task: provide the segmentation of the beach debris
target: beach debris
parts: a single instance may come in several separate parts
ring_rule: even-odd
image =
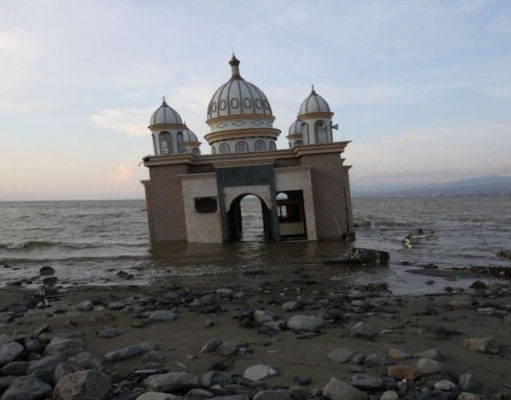
[[[434,232],[435,231],[426,229],[420,228],[419,229],[409,232],[402,240],[403,248],[414,248],[414,244],[415,245],[420,241],[425,239],[427,240],[433,237],[434,236]]]
[[[353,262],[357,262],[365,266],[387,266],[389,262],[390,258],[390,254],[385,251],[377,250],[362,248],[352,248],[349,254],[349,260]]]

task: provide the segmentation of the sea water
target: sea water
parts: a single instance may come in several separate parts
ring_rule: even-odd
[[[36,277],[41,266],[48,265],[54,267],[61,283],[96,284],[149,283],[162,277],[183,276],[197,277],[206,276],[227,277],[233,272],[253,270],[274,271],[305,265],[320,269],[341,267],[325,266],[324,261],[345,258],[352,246],[373,248],[388,251],[391,256],[389,268],[352,270],[351,278],[356,282],[386,281],[394,292],[419,294],[439,290],[445,282],[436,277],[437,284],[432,286],[425,283],[430,278],[406,272],[421,265],[434,264],[441,268],[475,266],[496,266],[511,267],[511,261],[496,257],[495,253],[499,248],[511,249],[511,196],[468,196],[462,197],[394,198],[352,198],[356,226],[356,242],[329,241],[311,242],[304,241],[264,242],[261,210],[258,200],[246,198],[242,201],[243,221],[243,236],[241,242],[224,244],[196,244],[174,243],[151,247],[148,236],[147,212],[143,200],[116,201],[0,202],[0,277],[3,284],[11,281]],[[434,230],[434,236],[422,240],[412,249],[403,249],[402,240],[409,232],[420,228]],[[125,271],[133,276],[132,280],[125,281],[117,276],[118,271]],[[452,286],[466,284],[461,278],[459,282],[447,282]]]

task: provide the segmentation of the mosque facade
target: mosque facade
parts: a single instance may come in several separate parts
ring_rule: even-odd
[[[231,78],[216,90],[208,106],[206,122],[210,130],[204,137],[211,148],[211,154],[201,155],[199,138],[183,123],[180,115],[164,101],[150,118],[149,129],[152,134],[154,155],[144,158],[144,164],[149,170],[149,179],[142,182],[145,188],[150,238],[152,242],[183,241],[199,243],[219,243],[239,240],[242,235],[242,215],[240,202],[247,195],[254,195],[260,200],[265,238],[272,241],[299,239],[304,240],[320,240],[343,239],[351,237],[353,230],[349,174],[350,166],[345,165],[342,155],[349,141],[334,141],[332,130],[337,129],[332,120],[334,114],[325,99],[313,89],[301,104],[296,120],[291,123],[288,133],[289,149],[277,149],[276,141],[281,131],[273,127],[274,116],[268,99],[259,88],[241,77],[238,60],[234,55],[229,63],[231,67]]]

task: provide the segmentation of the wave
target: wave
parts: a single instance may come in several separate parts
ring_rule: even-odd
[[[120,247],[124,246],[132,248],[135,247],[143,247],[147,246],[147,243],[138,243],[116,242],[99,242],[77,243],[55,241],[33,240],[15,243],[0,243],[0,249],[11,250],[41,250],[54,248],[64,250],[73,250],[94,249],[115,246]]]

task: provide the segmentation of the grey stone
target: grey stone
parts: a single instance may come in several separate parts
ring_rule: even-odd
[[[261,364],[257,364],[247,368],[244,372],[243,377],[251,381],[259,381],[266,378],[277,375],[278,373],[276,370],[269,366]]]
[[[371,391],[380,390],[383,386],[383,379],[379,377],[372,376],[364,374],[356,374],[352,376],[352,386],[358,389]]]
[[[438,340],[447,339],[448,337],[448,333],[446,329],[442,327],[432,324],[424,326],[421,330],[421,334],[424,338]]]
[[[407,360],[412,358],[412,356],[408,353],[398,349],[392,348],[387,351],[387,355],[392,358],[392,359],[401,361],[402,360]]]
[[[246,395],[228,395],[226,396],[216,396],[211,399],[213,400],[249,400],[249,397]]]
[[[496,309],[493,307],[484,307],[482,308],[478,308],[477,310],[477,314],[484,315],[489,315],[487,316],[495,315],[496,313]]]
[[[78,310],[83,311],[90,311],[94,309],[94,307],[93,303],[89,300],[84,300],[77,305]]]
[[[0,376],[0,393],[2,393],[6,391],[13,382],[15,380],[19,378],[19,376]]]
[[[370,367],[377,366],[382,366],[386,365],[387,361],[387,358],[385,354],[381,353],[373,353],[364,358],[364,364]]]
[[[357,338],[371,339],[372,338],[378,334],[378,330],[371,324],[367,322],[360,322],[356,324],[351,328],[351,336]]]
[[[62,354],[68,356],[75,355],[83,350],[82,346],[82,342],[80,339],[70,338],[53,338],[50,342],[46,347],[44,351],[44,356],[58,355]]]
[[[303,308],[303,302],[299,301],[288,301],[284,303],[283,302],[282,307],[283,309],[290,312],[299,310]]]
[[[457,400],[481,400],[481,396],[478,395],[473,393],[461,392],[457,398]]]
[[[302,315],[296,315],[291,317],[287,323],[287,328],[298,331],[317,331],[323,326],[324,322],[322,318],[316,316]]]
[[[455,389],[457,385],[453,382],[448,380],[441,380],[434,383],[434,387],[436,390],[445,391],[450,391]]]
[[[145,387],[149,390],[159,392],[177,392],[184,391],[198,387],[198,381],[197,377],[186,372],[169,372],[171,373],[152,375],[144,380]]]
[[[8,375],[15,375],[22,376],[27,375],[27,373],[29,366],[30,362],[28,361],[14,361],[7,364],[3,367],[1,369],[2,374],[7,376]]]
[[[466,392],[470,392],[473,393],[477,392],[481,388],[482,384],[474,375],[469,373],[466,373],[459,376],[459,385],[462,390]]]
[[[335,349],[328,353],[327,352],[327,357],[331,360],[335,362],[340,364],[348,362],[354,354],[353,350],[349,348],[340,347]]]
[[[79,368],[71,363],[66,361],[62,361],[57,364],[54,371],[54,382],[57,383],[61,380],[60,379],[66,375],[76,372],[80,369]]]
[[[45,381],[45,382],[52,383],[54,379],[54,372],[56,367],[58,363],[62,361],[62,356],[57,355],[55,356],[50,356],[44,357],[38,360],[31,361],[27,372],[28,374],[39,378]]]
[[[13,321],[14,320],[14,316],[11,314],[13,313],[5,312],[4,313],[0,313],[0,324],[7,324]]]
[[[110,338],[118,336],[120,334],[118,330],[114,328],[109,328],[105,329],[98,334],[99,337],[104,338]]]
[[[73,364],[77,366],[82,370],[93,369],[98,369],[102,368],[100,360],[95,357],[92,353],[88,352],[82,352],[74,356],[69,358],[69,361]]]
[[[417,361],[416,365],[423,375],[429,375],[442,373],[444,370],[444,365],[439,362],[435,360],[422,358]]]
[[[415,354],[416,357],[421,358],[432,359],[438,361],[440,361],[442,357],[441,354],[440,350],[436,349],[429,349]]]
[[[386,391],[381,395],[380,400],[398,400],[399,398],[399,396],[397,392],[392,390],[387,390],[389,391]]]
[[[105,359],[111,362],[116,362],[137,356],[144,352],[140,345],[133,345],[127,347],[116,350],[105,354]]]
[[[230,373],[225,371],[211,370],[202,375],[200,380],[201,384],[206,387],[211,387],[216,385],[220,385],[222,387],[226,386],[232,383],[232,377]]]
[[[20,377],[13,381],[10,386],[2,396],[2,400],[34,400],[50,396],[52,392],[51,386],[34,376],[27,376],[25,377]]]
[[[55,387],[53,395],[53,400],[68,400],[88,398],[93,398],[100,399],[104,397],[110,388],[111,381],[109,376],[95,369],[91,369],[89,370],[79,371],[63,376]]]
[[[216,352],[222,355],[226,356],[231,355],[236,353],[238,349],[238,346],[231,342],[226,341],[221,344],[216,350]]]
[[[183,397],[177,396],[170,394],[158,392],[145,392],[136,398],[136,400],[176,400],[183,399]]]
[[[198,388],[196,388],[188,391],[185,396],[185,400],[201,400],[208,399],[215,396],[214,395],[214,394],[207,390]]]
[[[127,305],[127,303],[123,301],[113,301],[115,302],[110,302],[107,306],[108,309],[113,310],[119,310],[125,308]]]
[[[4,365],[9,363],[15,360],[23,353],[24,347],[18,343],[13,341],[5,344],[0,347],[0,365]]]
[[[367,400],[367,395],[363,392],[349,385],[344,382],[332,377],[328,383],[323,387],[323,396],[331,400]]]
[[[170,310],[156,310],[151,313],[149,318],[154,321],[171,321],[176,319],[177,317],[176,313]]]
[[[260,390],[253,398],[253,400],[292,400],[291,396],[287,390]]]
[[[261,325],[267,322],[270,322],[274,320],[274,316],[271,312],[264,310],[255,310],[254,315],[254,320],[256,324]]]
[[[164,363],[166,360],[165,356],[161,353],[153,350],[154,351],[150,351],[146,352],[142,358],[142,362],[145,363]]]
[[[220,339],[216,338],[212,338],[202,347],[201,352],[202,353],[210,353],[215,351],[221,344],[222,346],[222,342]]]

